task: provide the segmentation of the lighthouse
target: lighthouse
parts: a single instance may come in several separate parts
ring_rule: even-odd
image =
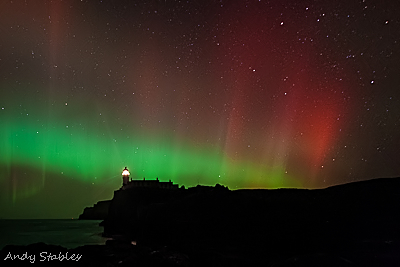
[[[128,184],[129,180],[129,177],[130,173],[127,168],[126,166],[122,173],[123,185],[123,186]]]

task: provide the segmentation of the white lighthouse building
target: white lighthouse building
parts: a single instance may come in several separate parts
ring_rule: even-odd
[[[126,166],[122,173],[123,185],[124,186],[128,184],[129,182],[129,177],[130,173],[128,169],[127,168]]]

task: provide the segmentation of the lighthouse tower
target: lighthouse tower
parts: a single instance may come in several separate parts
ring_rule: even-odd
[[[129,180],[129,176],[130,174],[127,168],[126,166],[122,173],[123,185],[123,186],[128,184]]]

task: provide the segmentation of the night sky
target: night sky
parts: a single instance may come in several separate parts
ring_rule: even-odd
[[[0,4],[0,218],[76,218],[85,206],[90,206],[99,200],[110,199],[122,183],[121,172],[127,165],[132,178],[169,180],[186,186],[222,184],[231,188],[322,188],[337,184],[382,177],[400,177],[400,6],[396,0],[374,1],[296,1],[195,0],[191,1],[38,1],[6,0]]]

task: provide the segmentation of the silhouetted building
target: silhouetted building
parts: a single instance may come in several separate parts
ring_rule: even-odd
[[[172,189],[178,189],[179,185],[178,184],[174,184],[170,179],[169,182],[160,182],[158,178],[155,179],[157,180],[146,180],[144,177],[143,180],[132,180],[132,178],[129,182],[129,176],[130,174],[126,166],[122,173],[122,177],[123,181],[121,189],[126,190],[124,189],[133,188],[137,188],[142,187],[147,188],[151,188]]]

